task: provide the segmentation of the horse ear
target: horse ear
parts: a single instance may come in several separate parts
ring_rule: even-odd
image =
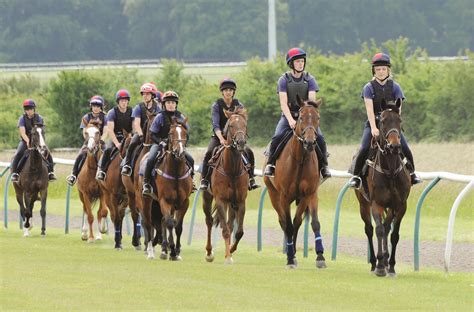
[[[323,103],[323,101],[321,97],[319,100],[318,98],[315,102],[317,108],[319,109],[320,107]]]
[[[183,125],[186,125],[188,122],[188,117],[185,117],[183,121],[182,122]]]
[[[297,93],[296,100],[297,98],[297,102],[299,106],[299,107],[303,107],[304,106],[304,102],[298,94]]]
[[[233,113],[233,112],[228,110],[224,110],[224,113],[227,118],[231,118],[230,117]]]

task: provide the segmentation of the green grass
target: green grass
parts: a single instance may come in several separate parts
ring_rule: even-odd
[[[78,230],[66,236],[59,230],[49,230],[46,239],[36,235],[24,239],[19,230],[6,230],[0,229],[1,267],[1,286],[0,299],[2,310],[214,310],[288,310],[290,304],[292,310],[367,310],[383,308],[387,310],[400,309],[423,310],[464,310],[472,308],[473,300],[472,291],[473,273],[459,273],[446,275],[440,271],[427,271],[414,273],[409,265],[398,265],[398,276],[394,278],[379,278],[368,273],[368,266],[363,260],[340,255],[337,262],[328,261],[328,269],[316,270],[313,258],[299,258],[299,267],[295,270],[286,270],[285,265],[285,256],[274,247],[265,248],[263,252],[257,253],[253,247],[243,243],[234,256],[235,263],[231,267],[223,264],[223,244],[218,244],[215,263],[206,263],[204,259],[203,241],[195,241],[192,246],[185,245],[182,252],[183,261],[177,263],[159,260],[147,261],[143,253],[127,248],[119,252],[114,250],[111,236],[90,245],[80,240]]]

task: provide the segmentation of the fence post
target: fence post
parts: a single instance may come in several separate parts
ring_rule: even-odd
[[[188,236],[188,240],[187,244],[190,245],[191,245],[193,233],[194,221],[195,223],[196,208],[201,190],[199,189],[198,189],[195,195],[193,202],[192,213],[190,223],[189,231]]]
[[[267,193],[267,186],[263,187],[260,198],[258,215],[258,219],[257,238],[257,251],[261,251],[262,249],[262,221],[263,207],[266,191]]]
[[[68,183],[67,192],[66,201],[66,205],[65,228],[65,234],[68,234],[69,232],[69,224],[70,206],[70,199],[71,187]]]
[[[11,178],[12,173],[11,175],[11,173],[7,176],[4,189],[4,228],[7,229],[8,229],[8,191]],[[5,173],[4,171],[3,174]]]
[[[336,261],[337,249],[338,231],[338,227],[340,211],[342,203],[342,200],[349,187],[349,182],[348,180],[341,190],[338,196],[336,206],[335,216],[333,230],[332,252],[331,260]]]
[[[306,258],[308,257],[308,235],[309,221],[310,217],[309,214],[310,213],[306,214],[304,221],[304,251],[303,255],[305,259]]]
[[[436,178],[432,180],[429,184],[423,191],[417,203],[415,220],[414,237],[414,269],[415,271],[419,271],[419,232],[421,213],[421,208],[425,198],[432,188],[440,181],[440,177],[436,177]]]

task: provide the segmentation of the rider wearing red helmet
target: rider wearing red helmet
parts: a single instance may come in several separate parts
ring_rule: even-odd
[[[13,182],[19,182],[19,173],[21,169],[18,165],[24,154],[29,145],[29,139],[32,128],[36,125],[44,126],[44,120],[40,115],[36,113],[36,104],[34,100],[30,99],[25,99],[23,103],[24,114],[19,118],[17,127],[19,128],[20,140],[11,164],[11,173],[12,171],[11,180]],[[48,177],[51,182],[57,179],[54,173],[54,163],[51,154],[48,150]]]
[[[103,110],[105,102],[102,96],[98,95],[95,95],[89,100],[90,112],[84,115],[81,120],[80,129],[82,129],[82,133],[85,140],[86,136],[86,129],[87,125],[91,122],[98,124],[101,138],[105,137],[103,131],[105,124],[105,114]],[[71,174],[66,178],[66,182],[71,186],[72,186],[76,183],[77,177],[84,163],[87,156],[87,148],[85,143],[81,148],[76,158]]]
[[[120,89],[115,96],[116,106],[108,112],[106,119],[106,131],[111,140],[107,145],[98,163],[98,167],[96,177],[97,180],[104,181],[106,177],[106,173],[110,160],[115,148],[119,150],[122,143],[125,138],[125,133],[131,133],[132,129],[132,110],[128,105],[130,101],[130,93],[124,89]]]
[[[371,62],[373,78],[363,88],[361,97],[363,98],[368,119],[365,124],[360,147],[358,152],[349,171],[354,175],[350,180],[350,186],[357,189],[361,187],[361,181],[360,176],[369,153],[371,139],[379,136],[378,121],[383,110],[382,103],[394,102],[399,99],[402,102],[405,98],[403,92],[399,84],[392,79],[390,70],[391,64],[389,55],[382,53],[376,53],[373,57]],[[421,182],[421,180],[415,173],[414,160],[403,132],[400,135],[400,142],[402,146],[402,151],[408,161],[407,167],[410,171],[411,181],[413,185]],[[401,113],[401,105],[400,107],[400,115]]]
[[[147,113],[157,114],[162,110],[159,101],[155,101],[158,91],[156,87],[153,83],[146,83],[141,86],[140,91],[143,101],[138,103],[134,108],[132,113],[133,123],[133,130],[134,134],[131,141],[124,158],[121,163],[121,174],[129,177],[132,173],[133,164],[131,159],[136,148],[139,144],[144,142],[144,136],[147,131],[145,124],[147,120]]]
[[[209,178],[213,170],[210,168],[208,163],[212,156],[213,151],[217,146],[226,144],[226,139],[222,132],[227,122],[228,118],[225,116],[224,111],[233,110],[237,108],[243,108],[244,106],[238,99],[234,98],[237,87],[236,82],[230,78],[224,78],[219,85],[219,89],[222,95],[212,106],[211,111],[212,127],[213,133],[204,158],[202,166],[201,181],[200,190],[207,190],[209,187]],[[260,187],[256,183],[254,177],[255,159],[252,150],[246,146],[245,153],[242,154],[242,159],[246,165],[250,163],[249,172],[249,189],[252,190]]]
[[[268,151],[268,157],[267,164],[264,171],[264,175],[272,177],[274,174],[276,161],[279,155],[276,153],[283,149],[276,150],[288,132],[295,128],[299,113],[299,106],[297,103],[297,96],[304,100],[316,101],[316,94],[319,90],[316,80],[312,75],[304,71],[306,63],[306,52],[300,48],[291,48],[286,55],[286,61],[291,70],[280,77],[277,88],[282,114],[271,141],[270,147]],[[328,166],[326,144],[322,132],[318,126],[317,133],[317,145],[316,147],[322,179],[324,180],[331,176]]]

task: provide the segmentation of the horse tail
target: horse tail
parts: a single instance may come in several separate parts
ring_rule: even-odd
[[[213,219],[213,225],[214,227],[218,227],[219,223],[219,219],[217,213],[217,206],[215,203],[212,209],[212,212],[211,212]]]

